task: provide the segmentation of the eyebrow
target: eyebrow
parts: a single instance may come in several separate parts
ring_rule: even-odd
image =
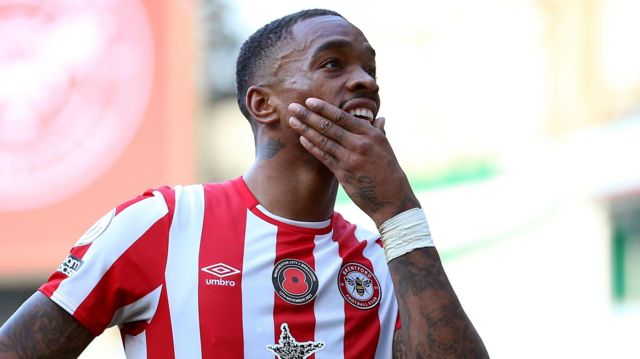
[[[322,44],[315,49],[311,57],[314,58],[324,51],[336,49],[341,49],[350,48],[354,47],[352,42],[345,39],[333,39],[335,40],[330,40]],[[374,57],[377,56],[375,50],[367,42],[365,45],[365,49]]]

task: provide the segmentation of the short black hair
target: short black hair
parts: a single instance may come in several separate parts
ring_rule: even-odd
[[[240,110],[247,119],[252,122],[252,117],[247,108],[245,103],[245,99],[248,88],[254,84],[256,75],[263,65],[270,63],[281,41],[291,34],[292,27],[299,22],[306,19],[323,16],[331,16],[344,17],[335,11],[323,9],[308,9],[284,16],[269,23],[258,30],[247,39],[243,44],[240,50],[236,65],[236,76],[237,100]]]

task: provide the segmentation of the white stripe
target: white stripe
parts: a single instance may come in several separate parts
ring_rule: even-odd
[[[115,313],[109,327],[118,324],[139,321],[143,320],[149,322],[155,314],[161,294],[162,285],[161,285],[141,298],[125,306],[118,309]]]
[[[354,234],[359,241],[367,240],[368,242],[363,252],[364,257],[371,261],[375,275],[379,282],[382,294],[379,307],[380,335],[377,346],[375,359],[384,359],[392,357],[392,346],[398,310],[397,302],[394,293],[394,288],[384,254],[383,250],[375,241],[379,236],[358,227]]]
[[[316,229],[320,229],[325,228],[331,224],[331,218],[324,221],[316,222],[300,221],[292,220],[276,215],[269,211],[264,207],[258,203],[255,208],[264,214],[269,217],[283,223],[299,227]]]
[[[268,352],[265,347],[269,344],[273,344],[275,336],[273,314],[274,300],[273,287],[271,278],[276,252],[276,246],[277,227],[262,220],[247,210],[247,216],[245,236],[245,244],[243,260],[242,297],[242,311],[244,342],[244,358],[260,358],[268,356]]]
[[[143,331],[136,336],[126,335],[124,341],[125,355],[127,359],[147,359],[147,352],[146,333],[147,332]]]
[[[167,263],[165,271],[166,284],[174,344],[175,358],[201,358],[201,347],[199,321],[198,278],[199,250],[202,233],[204,210],[204,191],[202,185],[194,185],[185,187],[177,186],[175,190],[176,201],[174,214],[170,230]]]
[[[153,196],[133,204],[126,208],[114,218],[103,234],[92,243],[82,259],[83,264],[75,274],[62,281],[50,298],[72,314],[99,282],[107,271],[119,257],[151,227],[169,211],[161,193],[156,191]]]
[[[318,277],[319,285],[318,296],[316,297],[314,309],[316,318],[315,341],[322,341],[326,344],[323,349],[315,353],[316,359],[339,359],[344,357],[344,329],[345,322],[344,301],[339,291],[337,282],[338,274],[341,266],[341,262],[338,247],[338,243],[332,240],[332,233],[324,235],[315,236],[315,247],[313,253],[315,260],[315,267],[323,270],[316,270]]]

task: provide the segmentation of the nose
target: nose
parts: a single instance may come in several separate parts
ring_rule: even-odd
[[[370,74],[362,68],[358,66],[354,70],[351,78],[347,84],[348,90],[355,92],[370,92],[374,93],[378,91],[379,87],[378,87],[376,79]]]

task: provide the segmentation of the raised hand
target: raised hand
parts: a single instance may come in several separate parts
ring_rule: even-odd
[[[305,101],[305,106],[295,103],[289,105],[289,111],[292,116],[288,123],[301,135],[300,139],[301,145],[331,170],[352,200],[379,226],[386,220],[403,211],[420,206],[400,166],[384,132],[384,118],[375,119],[372,123],[351,115],[337,107],[319,99],[310,98]]]

